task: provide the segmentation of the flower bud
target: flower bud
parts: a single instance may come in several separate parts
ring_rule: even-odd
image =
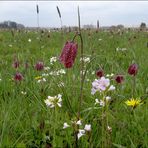
[[[137,74],[138,70],[138,65],[137,64],[133,64],[129,66],[128,71],[129,74],[135,76]]]

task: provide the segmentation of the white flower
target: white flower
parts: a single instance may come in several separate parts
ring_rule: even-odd
[[[50,71],[50,67],[44,67],[44,70],[48,71],[49,69]]]
[[[1,81],[2,81],[1,77],[0,80]]]
[[[102,41],[101,37],[100,39],[97,40]]]
[[[21,91],[21,94],[26,95],[27,93],[23,91]]]
[[[48,107],[52,108],[56,106],[61,107],[62,105],[61,106],[62,101],[62,97],[61,99],[62,95],[60,94],[57,95],[59,96],[55,96],[53,97],[49,96],[47,97],[49,98],[44,101],[45,103]]]
[[[98,104],[99,104],[99,100],[97,99],[95,99],[95,105]]]
[[[57,57],[51,57],[50,59],[50,63],[52,64],[54,64],[52,63],[57,61]]]
[[[106,96],[106,99],[107,101],[111,99],[111,97],[110,96]]]
[[[88,57],[83,57],[83,60],[86,64],[88,62],[89,63],[90,62],[90,58]],[[80,61],[82,61],[82,58],[80,58]]]
[[[29,37],[28,42],[31,42],[31,39]]]
[[[99,101],[100,106],[104,107],[105,106],[105,102],[102,100]]]
[[[111,91],[115,90],[115,86],[111,85],[108,90]]]
[[[81,129],[79,129],[79,133],[78,134],[77,133],[78,139],[84,135],[85,135],[85,130]]]
[[[63,126],[63,129],[65,129],[71,126],[69,125],[65,122]]]
[[[81,120],[79,120],[75,123],[78,125],[82,125],[82,124]]]
[[[95,73],[95,71],[91,71],[93,72],[90,74],[94,75]]]
[[[86,124],[84,128],[85,131],[91,131],[91,125],[90,124]]]
[[[9,47],[12,47],[11,43],[10,45],[9,43]]]

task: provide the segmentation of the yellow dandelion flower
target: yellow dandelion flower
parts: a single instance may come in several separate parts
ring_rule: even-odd
[[[131,106],[131,107],[135,108],[139,105],[142,104],[140,99],[132,99],[125,101],[125,102],[127,106]]]
[[[39,76],[35,77],[35,80],[39,80],[43,77],[42,76]]]

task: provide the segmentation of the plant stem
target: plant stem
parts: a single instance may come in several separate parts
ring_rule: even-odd
[[[81,73],[80,77],[81,81],[80,79],[81,82],[80,91],[79,103],[78,112],[78,120],[80,117],[80,112],[82,104],[83,96],[83,90],[84,78],[83,71],[84,67],[83,54],[83,40],[81,32],[80,21],[80,17],[79,6],[78,8],[78,17],[79,31],[78,35],[79,35],[81,43],[81,54],[80,52],[81,56],[80,55],[81,58],[81,62],[80,75]]]
[[[133,84],[132,97],[136,96],[135,95],[135,91],[136,85],[136,78],[137,77],[133,76]]]

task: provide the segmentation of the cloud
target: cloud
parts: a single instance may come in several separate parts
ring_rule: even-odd
[[[148,17],[147,13],[148,3],[147,1],[37,1],[0,1],[0,12],[1,16],[0,18],[0,22],[6,20],[13,20],[19,23],[23,23],[26,26],[37,26],[36,5],[38,3],[40,11],[39,17],[40,19],[40,26],[49,27],[60,27],[60,22],[56,8],[56,6],[59,6],[62,16],[63,24],[69,26],[73,25],[77,25],[77,7],[79,4],[81,16],[81,21],[82,25],[85,24],[93,24],[95,25],[97,20],[99,19],[102,26],[107,25],[122,24],[127,25],[139,25],[142,21],[148,23]]]

